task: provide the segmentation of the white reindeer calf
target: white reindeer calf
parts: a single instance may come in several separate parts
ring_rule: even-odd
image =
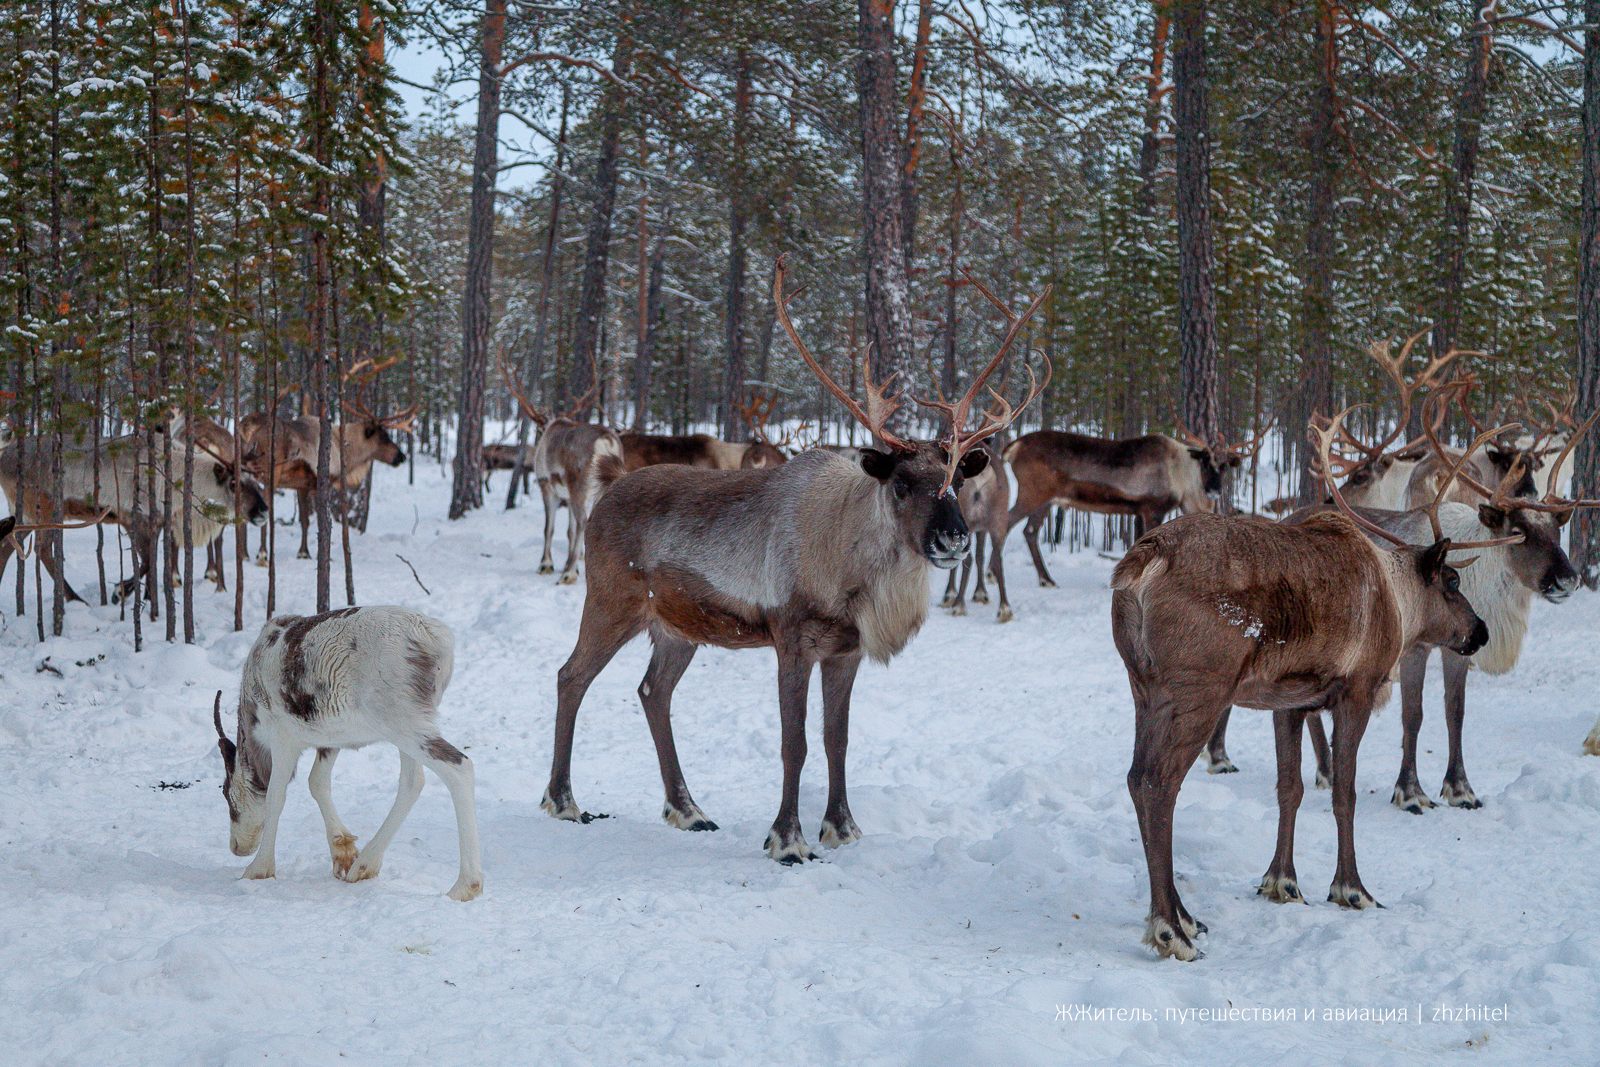
[[[301,753],[310,746],[318,751],[307,782],[324,818],[336,876],[352,883],[377,876],[385,850],[422,791],[424,765],[432,769],[449,788],[457,815],[461,873],[448,895],[464,902],[480,895],[483,881],[473,796],[474,777],[472,761],[438,734],[437,707],[453,671],[453,634],[441,621],[395,606],[343,608],[311,617],[281,616],[268,621],[246,659],[241,682],[237,744],[222,732],[219,691],[213,715],[227,774],[223,787],[230,811],[232,852],[239,856],[255,855],[242,877],[267,878],[275,876],[275,836],[287,791]],[[381,827],[361,852],[335,810],[329,789],[333,764],[340,748],[356,748],[381,740],[397,745],[401,762],[398,795]]]

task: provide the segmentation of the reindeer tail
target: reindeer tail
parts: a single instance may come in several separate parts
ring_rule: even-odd
[[[1143,587],[1166,571],[1167,561],[1157,540],[1152,538],[1145,538],[1136,543],[1125,555],[1114,569],[1110,585],[1113,590],[1128,590],[1136,594],[1142,593]]]
[[[1010,442],[1001,450],[1000,455],[1003,460],[1008,463],[1014,463],[1016,454],[1019,448],[1021,437]]]

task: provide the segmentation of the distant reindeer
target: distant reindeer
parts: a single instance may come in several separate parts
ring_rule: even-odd
[[[993,574],[999,599],[996,621],[1002,623],[1011,621],[1014,616],[1007,597],[1000,548],[1004,541],[1008,527],[1010,484],[1001,462],[991,462],[976,476],[965,481],[958,497],[959,506],[973,537],[973,551],[962,562],[958,585],[956,572],[952,569],[941,605],[953,615],[962,616],[966,614],[965,598],[968,578],[975,569],[977,575],[972,599],[974,603],[985,604],[990,600],[985,585],[985,570]],[[994,545],[989,565],[985,567],[986,539]]]
[[[453,671],[454,636],[443,622],[401,607],[350,607],[309,617],[285,615],[268,621],[248,655],[241,678],[236,741],[228,739],[220,718],[221,691],[217,695],[213,717],[225,770],[223,791],[229,807],[231,851],[237,856],[255,855],[242,877],[256,879],[275,877],[275,838],[286,795],[301,753],[310,746],[317,750],[307,784],[323,815],[335,876],[350,883],[377,877],[387,848],[423,789],[423,767],[431,768],[448,786],[457,815],[461,871],[448,896],[465,902],[481,894],[483,878],[473,796],[473,762],[438,734],[437,709]],[[330,790],[332,768],[340,750],[381,741],[397,745],[401,764],[398,794],[390,813],[364,849],[356,852],[355,839],[335,811]]]
[[[186,451],[181,422],[175,420],[168,433],[156,433],[153,452],[141,434],[104,439],[96,446],[50,435],[13,440],[0,449],[0,488],[15,509],[20,494],[24,519],[35,525],[49,522],[55,502],[51,452],[59,442],[62,473],[61,509],[64,517],[108,522],[127,529],[136,548],[137,573],[119,584],[113,594],[114,601],[130,596],[150,571],[161,529],[162,500],[169,478],[174,507],[168,530],[178,544],[197,548],[210,542],[233,519],[236,497],[247,521],[264,523],[268,506],[261,488],[232,458],[212,454],[197,440],[193,453],[194,471],[186,542],[183,503],[183,486]],[[83,601],[66,580],[53,550],[46,542],[40,548],[40,560],[69,600]],[[20,534],[0,544],[0,576],[23,535]],[[98,492],[95,470],[98,451]],[[137,494],[138,514],[133,511]]]
[[[239,434],[265,456],[270,450],[273,488],[290,488],[296,491],[302,539],[297,558],[310,559],[308,544],[313,492],[317,490],[316,478],[323,428],[321,420],[310,416],[278,421],[270,413],[255,413],[240,419]],[[389,431],[409,432],[416,410],[415,406],[395,415],[379,417],[353,400],[348,406],[361,420],[336,425],[329,444],[328,472],[332,488],[347,492],[361,487],[375,460],[397,468],[405,463],[408,455],[394,442]],[[264,531],[257,562],[265,565],[267,545]]]
[[[1113,571],[1112,624],[1116,646],[1128,672],[1136,713],[1134,756],[1127,778],[1149,866],[1151,905],[1144,941],[1162,955],[1189,961],[1199,956],[1192,939],[1207,928],[1187,911],[1176,891],[1172,870],[1172,819],[1180,784],[1224,711],[1234,704],[1273,711],[1278,763],[1279,832],[1275,855],[1257,891],[1275,902],[1303,901],[1293,861],[1295,819],[1304,789],[1300,769],[1302,724],[1310,711],[1325,708],[1333,720],[1333,809],[1338,832],[1338,862],[1328,899],[1350,909],[1376,906],[1357,871],[1353,833],[1354,779],[1358,746],[1373,708],[1385,701],[1401,654],[1421,640],[1470,655],[1488,641],[1488,629],[1460,593],[1458,572],[1444,561],[1451,543],[1443,538],[1423,549],[1401,543],[1386,552],[1373,546],[1363,530],[1397,542],[1345,508],[1342,514],[1314,515],[1296,527],[1206,514],[1183,516],[1142,537]],[[1324,471],[1333,430],[1320,431]]]
[[[862,448],[855,462],[823,449],[807,450],[780,467],[729,473],[663,464],[629,474],[608,491],[591,515],[587,595],[576,646],[558,674],[554,756],[542,807],[557,818],[589,821],[573,799],[570,775],[576,713],[592,680],[626,642],[648,630],[655,649],[639,693],[657,750],[665,792],[664,819],[683,830],[716,829],[694,802],[683,779],[669,722],[671,694],[700,644],[731,648],[774,647],[777,657],[783,782],[781,806],[766,840],[767,853],[778,862],[797,863],[814,857],[799,824],[798,786],[805,755],[806,695],[812,668],[820,663],[830,790],[819,839],[832,848],[860,837],[847,802],[845,769],[850,693],[863,655],[883,663],[903,649],[927,616],[929,566],[952,569],[966,553],[970,537],[955,500],[965,478],[981,473],[989,457],[975,446],[1008,424],[1019,412],[1002,402],[974,431],[965,429],[970,406],[1048,290],[1019,318],[995,300],[1011,321],[998,352],[957,404],[934,404],[949,415],[950,434],[939,443],[902,439],[885,428],[900,404],[867,374],[865,405],[852,398],[819,366],[788,318],[782,257],[776,265],[773,291],[779,322],[814,375],[888,449]]]
[[[1187,443],[1159,433],[1125,440],[1105,440],[1071,432],[1040,430],[1021,436],[1001,452],[1017,482],[1017,498],[1008,515],[1008,528],[1025,519],[1024,536],[1042,586],[1055,587],[1038,548],[1038,532],[1050,504],[1110,515],[1134,515],[1136,539],[1159,524],[1175,508],[1186,514],[1214,511],[1210,495],[1221,491],[1223,470],[1236,467],[1259,447],[1266,431],[1245,445],[1216,449],[1189,434]]]
[[[512,377],[503,360],[500,364],[503,376],[523,415],[537,426],[539,433],[533,456],[533,473],[541,491],[545,515],[543,552],[538,574],[554,573],[552,547],[556,509],[565,503],[568,509],[568,554],[557,584],[574,584],[585,555],[586,532],[589,516],[606,489],[625,473],[623,444],[617,433],[602,426],[577,421],[577,415],[588,405],[601,377],[595,374],[595,386],[565,414],[557,416],[533,405]]]

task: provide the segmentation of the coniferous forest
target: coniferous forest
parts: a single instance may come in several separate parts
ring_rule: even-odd
[[[45,526],[88,519],[61,505],[74,454],[116,437],[146,443],[132,507],[165,532],[127,557],[117,527],[102,525],[101,596],[143,566],[145,611],[132,613],[136,640],[189,638],[204,549],[184,533],[194,478],[172,470],[220,450],[278,489],[294,476],[247,459],[235,431],[250,414],[374,422],[453,466],[451,516],[502,504],[483,490],[485,445],[527,443],[536,432],[514,398],[625,429],[770,438],[788,448],[850,440],[852,422],[803,364],[777,324],[770,280],[780,254],[801,286],[792,314],[813,350],[848,390],[860,387],[858,354],[920,395],[956,394],[993,350],[1002,322],[966,281],[969,273],[1012,307],[1053,286],[1018,347],[1053,376],[1012,432],[1044,426],[1115,438],[1182,428],[1215,446],[1267,435],[1271,447],[1234,475],[1228,496],[1246,512],[1277,498],[1318,499],[1303,429],[1311,417],[1365,402],[1349,423],[1378,438],[1402,411],[1369,346],[1419,336],[1412,359],[1462,350],[1480,414],[1576,393],[1575,421],[1600,400],[1600,11],[1594,3],[1510,9],[1498,3],[1004,2],[590,3],[180,0],[147,5],[60,0],[4,5],[0,276],[7,340],[0,361],[3,410],[24,476],[11,509]],[[347,539],[365,525],[364,486],[336,486],[325,446],[311,476],[320,609],[356,597]],[[38,567],[56,533],[46,529],[6,598],[59,632],[65,595]],[[404,114],[389,54],[404,45],[443,57],[426,111]],[[241,517],[217,565],[237,596],[257,580]],[[1600,458],[1586,440],[1575,454],[1580,496],[1596,496]],[[1596,536],[1579,512],[1574,557],[1592,579]],[[1013,400],[1027,389],[1015,355],[995,378]],[[1450,414],[1444,433],[1471,437],[1469,420]]]

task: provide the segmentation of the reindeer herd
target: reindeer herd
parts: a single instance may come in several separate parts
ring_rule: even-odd
[[[1413,337],[1396,356],[1378,344],[1369,353],[1400,394],[1396,429],[1371,445],[1338,415],[1309,427],[1327,500],[1279,519],[1215,513],[1224,474],[1256,454],[1267,431],[1240,447],[1155,434],[1118,442],[1045,429],[996,443],[1049,382],[1033,372],[1021,403],[973,408],[1049,289],[1019,314],[969,278],[1007,322],[996,352],[958,400],[914,398],[942,418],[943,436],[921,441],[898,430],[902,401],[863,367],[864,399],[845,391],[812,355],[790,318],[781,258],[772,287],[778,321],[808,369],[871,435],[877,447],[784,451],[758,427],[755,443],[615,431],[579,418],[588,396],[562,415],[534,406],[501,364],[522,413],[540,430],[532,449],[485,450],[486,467],[532,473],[546,505],[541,574],[551,574],[555,510],[568,507],[568,555],[558,582],[587,581],[576,645],[557,673],[552,769],[540,806],[557,819],[591,821],[574,799],[570,768],[578,710],[592,681],[624,644],[647,632],[654,650],[638,690],[663,776],[665,821],[683,830],[716,830],[685,785],[671,726],[671,695],[701,645],[776,650],[783,791],[765,851],[785,865],[816,858],[798,821],[807,698],[813,667],[820,669],[829,796],[817,840],[831,849],[861,837],[846,796],[846,759],[851,691],[863,656],[884,663],[905,648],[927,617],[929,567],[951,572],[942,606],[963,615],[970,572],[978,571],[973,601],[987,603],[986,575],[996,583],[999,622],[1012,620],[1000,555],[1009,530],[1020,523],[1041,584],[1053,587],[1036,536],[1052,505],[1135,518],[1136,542],[1111,573],[1111,631],[1133,693],[1135,750],[1127,781],[1147,859],[1151,901],[1144,939],[1159,955],[1194,960],[1204,926],[1179,899],[1173,876],[1173,816],[1182,779],[1202,752],[1212,774],[1236,770],[1224,747],[1233,705],[1273,712],[1279,810],[1278,846],[1257,891],[1273,902],[1303,902],[1293,859],[1303,729],[1311,735],[1319,786],[1331,786],[1339,853],[1328,900],[1353,909],[1378,906],[1358,874],[1353,831],[1355,758],[1367,722],[1399,680],[1404,736],[1393,804],[1418,815],[1434,805],[1418,781],[1416,749],[1427,660],[1441,649],[1449,756],[1440,797],[1457,808],[1481,807],[1466,776],[1461,743],[1469,667],[1498,675],[1517,663],[1534,595],[1559,604],[1579,582],[1560,540],[1573,510],[1600,504],[1561,496],[1569,454],[1599,416],[1577,425],[1572,398],[1549,404],[1551,417],[1484,427],[1467,408],[1474,381],[1451,352],[1405,377]],[[448,785],[458,818],[461,870],[450,897],[470,900],[482,891],[471,760],[439,735],[436,712],[452,671],[454,638],[443,623],[400,608],[365,607],[269,621],[245,661],[233,738],[214,709],[235,853],[254,856],[245,877],[273,877],[276,825],[300,753],[317,749],[308,783],[323,815],[336,876],[353,881],[375,876],[430,767]],[[147,574],[161,527],[157,472],[189,471],[188,510],[167,511],[171,537],[192,547],[210,543],[230,520],[264,521],[275,489],[299,493],[303,558],[321,451],[336,488],[358,487],[375,461],[399,466],[407,458],[390,434],[409,429],[409,413],[382,418],[360,408],[361,420],[325,430],[318,420],[247,416],[236,435],[207,420],[89,446],[24,437],[0,447],[0,484],[17,517],[0,523],[0,573],[31,531],[112,522],[130,531],[138,570],[117,591],[130,596]],[[360,851],[332,805],[329,779],[339,749],[392,742],[402,754],[399,793],[381,828]],[[1466,450],[1445,447],[1439,435],[1453,408],[1479,432]],[[77,600],[45,538],[40,562]],[[1419,395],[1422,434],[1399,445]],[[1600,722],[1583,747],[1600,756]]]

